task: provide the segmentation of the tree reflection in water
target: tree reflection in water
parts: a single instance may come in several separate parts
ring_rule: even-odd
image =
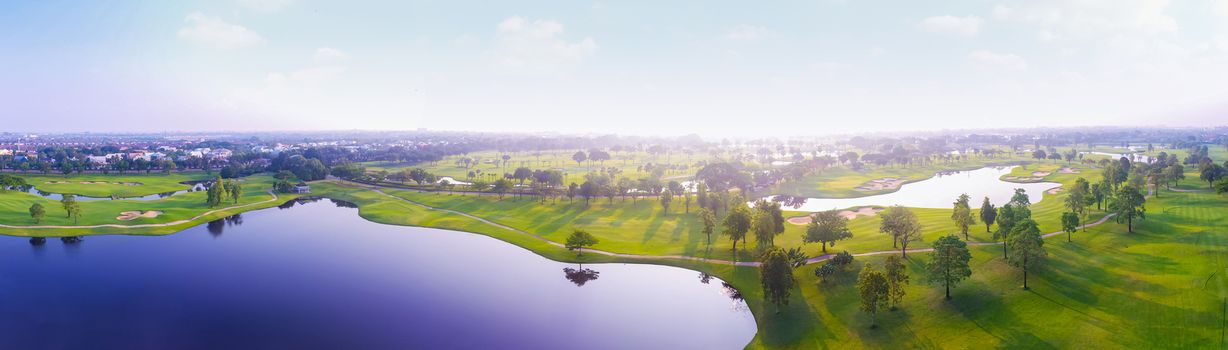
[[[709,283],[713,276],[709,274],[700,271],[699,275],[699,279],[701,283],[705,284],[709,284]]]
[[[224,218],[211,221],[207,223],[206,228],[207,230],[212,236],[217,237],[221,235],[227,226],[236,226],[244,224],[242,214],[236,214]]]
[[[43,246],[46,242],[46,238],[44,237],[34,237],[30,238],[29,243],[33,246]]]
[[[333,199],[329,199],[332,203],[338,207],[345,208],[354,208],[355,210],[359,206],[351,202],[340,200]]]
[[[740,301],[744,300],[743,295],[735,288],[727,282],[722,282],[722,287],[724,288],[725,292],[732,300],[736,301]]]
[[[572,268],[568,267],[563,269],[566,279],[573,283],[578,287],[580,287],[590,281],[598,279],[599,275],[599,272],[591,269],[587,269],[580,265],[579,268]]]

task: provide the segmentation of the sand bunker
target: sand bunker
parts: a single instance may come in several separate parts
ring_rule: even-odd
[[[844,210],[838,213],[847,219],[852,220],[860,216],[872,216],[876,215],[884,210],[883,208],[871,207],[863,207],[855,210]]]
[[[1001,179],[1008,181],[1021,182],[1037,182],[1043,180],[1043,178],[1034,176],[1030,177],[1007,176],[1006,176]]]
[[[883,208],[871,207],[863,207],[847,210],[842,210],[837,214],[849,220],[852,220],[860,216],[872,216],[876,215],[884,210]],[[808,216],[797,216],[788,218],[786,221],[791,224],[796,225],[808,225],[811,221],[811,216],[807,215]]]
[[[127,211],[123,212],[122,211],[120,216],[116,217],[117,220],[124,221],[129,221],[134,220],[138,218],[155,218],[162,214],[162,211]]]
[[[791,217],[786,220],[789,223],[795,225],[805,225],[809,224],[811,220],[811,216],[794,216],[796,217]]]
[[[1037,171],[1032,173],[1032,175],[1035,177],[1042,177],[1047,176],[1052,174],[1052,172],[1048,171]]]
[[[1080,171],[1076,169],[1068,167],[1064,167],[1060,169],[1059,168],[1058,172],[1064,174],[1073,174],[1080,173]]]
[[[908,180],[904,178],[882,178],[880,179],[876,179],[865,183],[860,186],[855,188],[855,190],[864,191],[872,191],[892,189],[897,189]]]
[[[1055,187],[1057,188],[1053,188],[1046,191],[1045,190],[1046,194],[1054,195],[1059,193],[1063,191],[1063,188],[1061,187]]]

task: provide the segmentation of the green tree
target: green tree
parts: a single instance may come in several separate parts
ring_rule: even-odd
[[[72,219],[75,225],[77,223],[81,214],[81,208],[79,202],[77,202],[74,195],[70,194],[64,194],[62,199],[61,204],[67,215],[67,218]]]
[[[803,243],[821,243],[823,253],[826,253],[826,249],[829,244],[834,247],[836,241],[846,239],[852,237],[852,231],[847,227],[848,219],[840,215],[835,209],[817,213],[811,215],[811,221],[808,225],[806,231],[803,236]]]
[[[1010,237],[1010,241],[1011,249],[1007,261],[1012,266],[1020,268],[1023,272],[1023,288],[1028,290],[1027,279],[1027,274],[1028,270],[1033,269],[1040,265],[1047,254],[1043,246],[1044,242],[1036,222],[1030,219],[1026,219],[1016,224]]]
[[[1138,188],[1131,185],[1125,185],[1120,188],[1109,205],[1110,209],[1116,213],[1116,219],[1119,223],[1124,219],[1128,226],[1128,232],[1132,233],[1132,223],[1135,218],[1143,219],[1145,216],[1145,198]]]
[[[990,201],[988,197],[985,197],[982,204],[980,211],[980,217],[982,222],[985,223],[987,233],[990,232],[990,227],[995,221],[996,217],[998,213],[996,208]]]
[[[744,203],[739,203],[730,209],[723,221],[724,233],[729,236],[733,243],[733,250],[736,251],[737,241],[744,239],[750,228],[752,219],[750,211]]]
[[[207,203],[211,208],[220,205],[226,198],[227,191],[224,183],[220,177],[217,177],[209,187],[207,191]]]
[[[885,276],[887,280],[889,289],[888,295],[890,300],[892,310],[896,309],[905,294],[904,286],[909,284],[909,276],[907,272],[907,267],[904,263],[902,257],[891,255],[885,259],[884,264]]]
[[[777,313],[780,313],[780,307],[788,304],[790,294],[795,282],[790,261],[787,254],[783,249],[775,248],[766,251],[760,258],[761,264],[761,283],[764,291],[765,299],[777,306]]]
[[[575,229],[568,237],[565,243],[565,247],[570,250],[577,250],[577,256],[581,256],[584,248],[598,244],[599,240],[591,234],[581,229]]]
[[[33,220],[34,220],[35,224],[39,224],[44,217],[46,212],[44,206],[39,203],[34,203],[29,209],[29,213]]]
[[[700,215],[703,222],[703,232],[707,238],[707,243],[709,247],[711,244],[711,236],[715,229],[716,223],[717,225],[715,214],[710,210],[706,208],[700,210]]]
[[[661,204],[663,208],[663,215],[669,216],[669,211],[670,205],[673,200],[673,192],[667,189],[661,192],[659,199]]]
[[[975,224],[975,220],[972,214],[970,206],[970,197],[966,194],[961,194],[953,204],[954,206],[951,218],[960,229],[965,238],[967,239],[969,235],[969,227],[973,224]]]
[[[857,285],[860,297],[860,310],[867,313],[871,314],[872,318],[871,328],[877,328],[876,317],[879,310],[887,303],[889,298],[888,294],[890,289],[886,276],[882,273],[874,269],[871,264],[865,264],[862,270],[859,274]]]
[[[954,234],[938,238],[932,245],[934,252],[926,266],[928,283],[944,285],[946,298],[951,299],[950,291],[951,287],[971,276],[971,270],[969,266],[971,255],[965,242],[961,240]]]
[[[578,167],[583,161],[587,160],[587,154],[586,154],[582,151],[578,151],[572,155],[572,160],[574,160],[577,164]]]
[[[228,196],[237,204],[242,195],[243,192],[241,183],[238,181],[231,181],[227,184],[226,188],[228,192]]]
[[[1068,242],[1072,242],[1071,234],[1077,230],[1080,224],[1080,219],[1078,214],[1071,212],[1066,212],[1062,214],[1061,220],[1062,230],[1068,234]]]
[[[774,246],[775,229],[775,225],[769,213],[761,210],[754,210],[752,217],[751,228],[750,230],[753,234],[757,243],[758,248],[762,249]]]
[[[897,244],[901,251],[901,256],[906,257],[907,248],[910,242],[920,240],[922,227],[916,215],[908,209],[898,205],[888,208],[881,216],[880,232],[890,234],[893,238],[893,245]]]

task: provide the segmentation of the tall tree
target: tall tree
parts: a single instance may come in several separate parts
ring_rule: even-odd
[[[39,203],[34,203],[29,209],[29,213],[33,220],[34,220],[35,224],[39,224],[44,217],[46,212],[44,206]]]
[[[663,208],[663,214],[667,216],[669,215],[669,211],[670,205],[673,200],[673,192],[667,189],[662,191],[659,199],[661,204]]]
[[[909,283],[909,276],[907,272],[907,267],[904,263],[902,257],[891,255],[884,260],[884,275],[887,280],[889,288],[888,293],[892,310],[896,309],[905,294],[904,286]]]
[[[1071,234],[1077,230],[1080,223],[1080,219],[1078,214],[1071,212],[1064,212],[1061,217],[1061,223],[1063,231],[1068,234],[1068,242],[1071,242]]]
[[[1036,268],[1043,260],[1047,254],[1043,246],[1044,242],[1036,222],[1030,219],[1026,219],[1016,224],[1010,237],[1011,250],[1007,260],[1010,265],[1020,268],[1023,272],[1023,288],[1028,290],[1027,279],[1027,274],[1028,270]]]
[[[889,286],[886,278],[884,274],[874,269],[871,264],[865,264],[859,275],[857,285],[860,297],[860,303],[859,307],[861,311],[871,314],[872,318],[871,328],[877,328],[876,316],[881,307],[885,306],[888,301]]]
[[[920,240],[922,227],[916,215],[908,209],[897,205],[888,209],[881,215],[880,232],[889,234],[893,237],[893,241],[897,243],[903,257],[906,257],[907,246],[910,242]]]
[[[572,160],[576,162],[578,167],[583,161],[587,160],[587,155],[582,151],[578,151],[572,155]]]
[[[751,225],[751,213],[744,203],[740,203],[729,210],[723,222],[724,229],[724,233],[729,236],[733,243],[733,250],[736,252],[737,241],[744,239]]]
[[[700,214],[703,224],[703,232],[707,238],[707,245],[710,246],[711,244],[711,236],[715,229],[717,219],[711,210],[705,208],[700,210]]]
[[[847,225],[848,219],[841,215],[835,210],[830,210],[817,213],[811,215],[811,221],[808,225],[803,238],[803,243],[821,243],[823,253],[826,253],[826,249],[829,244],[834,247],[836,241],[853,237],[851,232]]]
[[[1145,198],[1138,188],[1131,185],[1125,185],[1120,188],[1115,195],[1109,206],[1116,214],[1116,218],[1118,222],[1125,220],[1128,226],[1128,232],[1132,233],[1132,225],[1133,219],[1138,218],[1143,219],[1145,216]]]
[[[237,204],[243,192],[241,183],[238,181],[231,181],[227,184],[226,188],[228,191],[228,196]]]
[[[764,291],[765,299],[777,306],[777,313],[780,313],[780,307],[788,304],[788,300],[795,281],[793,276],[791,263],[787,254],[783,249],[778,248],[774,248],[765,252],[761,257],[761,283]]]
[[[755,237],[758,248],[762,249],[774,246],[774,238],[776,234],[775,229],[775,225],[770,213],[757,208],[752,215],[751,231]]]
[[[966,240],[969,236],[969,229],[970,225],[975,224],[975,220],[972,214],[970,206],[970,197],[966,194],[961,194],[953,204],[954,208],[951,218],[960,229]]]
[[[934,251],[926,267],[928,274],[928,281],[932,284],[942,284],[945,288],[946,299],[951,299],[950,291],[951,287],[957,284],[971,275],[971,270],[969,266],[971,255],[965,242],[954,235],[950,235],[939,238],[932,244]]]
[[[982,222],[985,223],[987,233],[990,232],[990,227],[995,221],[996,217],[998,213],[996,208],[990,201],[988,197],[985,197],[982,204],[980,211],[980,217]]]
[[[565,247],[570,250],[577,250],[578,252],[577,256],[582,256],[583,248],[595,245],[600,241],[594,236],[586,231],[579,229],[574,229],[565,242]]]

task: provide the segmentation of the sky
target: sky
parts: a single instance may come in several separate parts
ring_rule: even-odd
[[[0,129],[37,132],[86,131],[103,132],[446,129],[451,130],[735,136],[791,136],[880,131],[1117,125],[1136,126],[1224,126],[1228,111],[1228,0],[965,0],[939,1],[834,0],[778,1],[463,1],[370,0],[56,1],[0,1]]]

